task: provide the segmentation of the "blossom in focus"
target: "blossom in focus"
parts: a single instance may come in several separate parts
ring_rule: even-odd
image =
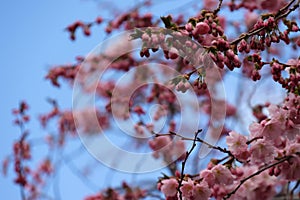
[[[188,181],[184,181],[183,180],[182,185],[180,188],[181,193],[182,191],[182,196],[187,199],[191,199],[193,197],[194,193],[193,188],[194,190],[194,182],[190,179],[186,180]]]
[[[254,142],[250,149],[251,155],[251,162],[254,163],[268,163],[273,160],[275,156],[275,151],[276,153],[274,146],[268,142],[264,140],[260,139],[260,140]]]
[[[178,182],[176,179],[172,178],[170,179],[166,179],[161,181],[162,184],[161,189],[161,190],[166,197],[171,197],[175,196],[177,192]]]
[[[208,200],[209,196],[210,198],[211,192],[211,191],[208,186],[206,182],[205,181],[201,181],[200,183],[195,185],[194,188],[194,199],[201,200]]]
[[[247,140],[246,137],[234,131],[232,131],[228,134],[230,135],[226,137],[226,142],[230,151],[234,154],[238,155],[239,154],[247,150],[248,145],[246,144]]]
[[[200,173],[200,178],[201,178],[208,183],[208,184],[211,188],[215,183],[215,177],[211,170],[205,169],[204,171],[203,169]]]
[[[215,177],[216,183],[221,184],[232,184],[233,182],[233,177],[229,169],[222,165],[219,164],[215,166],[212,169],[212,173],[213,173]]]

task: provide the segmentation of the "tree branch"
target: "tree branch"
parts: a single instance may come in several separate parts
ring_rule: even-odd
[[[296,10],[299,6],[300,2],[300,0],[291,8],[286,12],[285,13],[281,13],[283,12],[295,2],[295,0],[292,0],[289,4],[280,9],[275,15],[274,20],[276,21],[283,18],[287,16],[292,12]],[[261,28],[253,30],[247,33],[243,33],[236,39],[230,43],[231,45],[238,44],[241,40],[249,38],[249,37],[257,34],[261,31],[262,31],[267,27],[261,27]]]
[[[258,175],[264,171],[275,166],[288,160],[292,158],[293,157],[294,157],[293,155],[289,155],[284,157],[278,161],[270,165],[264,167],[247,177],[241,180],[237,187],[232,191],[229,193],[224,197],[222,198],[225,200],[230,198],[246,181]],[[296,154],[298,154],[297,152]]]
[[[300,185],[300,181],[299,179],[296,183],[296,184],[293,188],[290,193],[290,199],[293,200],[294,192],[299,186]]]
[[[203,140],[198,137],[197,136],[196,140],[194,139],[185,137],[174,132],[170,131],[170,134],[173,135],[174,135],[181,138],[183,140],[193,141],[202,143],[206,145],[210,148],[218,150],[221,152],[226,153],[233,157],[235,157],[231,154],[232,153],[225,148],[222,148],[218,146],[215,146]],[[156,134],[156,136],[159,136],[164,135],[166,134]]]
[[[182,185],[183,180],[184,176],[184,173],[186,162],[188,158],[196,146],[196,142],[198,135],[202,130],[201,128],[200,130],[196,131],[195,134],[193,141],[193,142],[192,146],[188,152],[186,152],[186,155],[184,161],[182,163],[182,167],[181,171],[180,180],[178,181],[179,185],[178,184],[178,189],[180,200],[182,200],[182,193],[180,189],[180,188]]]
[[[219,2],[218,7],[214,10],[213,14],[215,15],[220,11],[223,1],[224,0],[219,0]]]

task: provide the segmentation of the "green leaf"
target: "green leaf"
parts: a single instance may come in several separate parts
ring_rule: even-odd
[[[171,29],[170,28],[176,27],[176,25],[172,23],[172,19],[171,15],[166,16],[168,17],[160,17],[163,22],[165,26],[165,28]]]
[[[143,34],[143,32],[138,29],[135,29],[135,32],[130,35],[131,39],[133,40],[138,38],[142,38],[141,37]]]

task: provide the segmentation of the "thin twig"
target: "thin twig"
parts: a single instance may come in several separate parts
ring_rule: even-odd
[[[255,137],[245,143],[248,145],[252,143],[252,142],[259,139],[263,139],[263,136],[259,136],[261,137]]]
[[[196,131],[195,134],[192,146],[188,152],[186,152],[186,155],[184,161],[182,163],[182,167],[181,171],[180,180],[178,182],[178,189],[180,200],[182,200],[182,193],[180,189],[180,188],[182,185],[183,180],[184,176],[184,173],[186,162],[188,158],[196,146],[196,142],[198,135],[202,130],[201,128],[200,130]]]
[[[19,139],[19,144],[21,148],[20,155],[21,153],[20,158],[24,152],[22,151],[24,150],[23,147],[22,143],[23,143],[25,139],[28,134],[25,130],[24,124],[21,119],[19,125],[19,126],[21,134],[22,134],[20,140]],[[20,193],[22,200],[26,200],[26,197],[24,188],[25,186],[20,184]],[[25,177],[24,172],[24,168],[21,161],[21,158],[20,159],[20,174]],[[23,115],[23,113],[20,114]]]
[[[196,142],[198,142],[202,143],[206,145],[210,148],[218,150],[224,153],[226,153],[230,155],[231,156],[232,156],[231,152],[226,149],[227,148],[222,148],[218,146],[215,146],[203,140],[198,137],[196,138]],[[181,138],[183,140],[194,141],[194,139],[185,137],[174,132],[170,131],[170,134],[173,135],[174,135]],[[167,135],[165,134],[156,134],[156,136]]]
[[[290,199],[293,200],[294,192],[299,186],[300,184],[300,180],[298,180],[296,184],[293,188],[290,193]]]
[[[274,16],[277,17],[279,12],[280,13],[281,13],[290,7],[296,0],[293,0],[291,1],[285,6],[278,11],[278,13]]]
[[[215,15],[220,11],[223,1],[224,0],[219,0],[219,2],[218,7],[214,10],[213,14]]]
[[[287,17],[288,15],[299,7],[300,1],[300,0],[298,0],[298,2],[290,9],[285,13],[282,14],[275,18],[275,20]],[[278,13],[280,13],[279,11]]]
[[[218,150],[224,153],[226,153],[230,155],[232,155],[230,151],[229,151],[225,148],[220,148],[222,147],[212,145],[203,140],[199,138],[197,138],[197,141],[202,143],[206,145],[210,148]]]

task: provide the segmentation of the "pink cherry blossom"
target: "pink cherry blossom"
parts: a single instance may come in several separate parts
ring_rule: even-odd
[[[247,151],[248,145],[246,144],[247,140],[246,137],[234,131],[232,131],[228,134],[230,135],[226,137],[226,142],[228,146],[229,151],[231,151],[231,152],[234,156],[238,156],[243,154]]]
[[[183,181],[182,184],[181,188],[180,186],[180,190],[182,193],[182,197],[186,198],[187,199],[191,199],[193,197],[194,193],[194,181],[193,181],[190,179],[186,180],[188,181]]]
[[[149,141],[149,144],[150,148],[156,151],[161,149],[165,147],[169,144],[170,144],[171,141],[169,136],[167,134],[166,136],[162,136],[156,137],[152,140]]]
[[[272,121],[275,121],[280,124],[284,124],[285,121],[288,116],[288,111],[284,109],[281,108],[281,107],[271,104],[272,105],[268,106],[268,110],[270,115],[270,119],[271,117]]]
[[[201,182],[195,185],[194,188],[194,198],[192,199],[203,200],[208,200],[211,195],[211,191],[208,186],[208,185],[205,181],[201,181]]]
[[[229,169],[222,165],[219,164],[217,165],[212,168],[212,172],[215,177],[216,183],[221,184],[232,184],[233,182],[233,176],[230,171]]]
[[[208,10],[213,10],[217,5],[217,1],[213,0],[204,0],[204,8]]]
[[[204,169],[206,170],[202,170],[200,173],[200,178],[204,178],[202,179],[207,182],[210,188],[211,187],[215,184],[215,177],[211,170]]]
[[[257,21],[258,17],[259,17],[257,13],[251,12],[246,12],[244,17],[245,19],[245,24],[249,30],[253,28],[254,25]]]
[[[182,192],[182,195],[183,199],[188,200],[208,200],[208,199],[211,195],[211,190],[206,182],[207,181],[202,181],[199,183],[194,181],[190,179],[186,180],[188,181],[183,181],[180,191]]]
[[[279,182],[277,178],[273,176],[269,176],[268,172],[266,171],[265,171],[260,174],[245,182],[234,195],[230,199],[236,200],[245,199],[243,200],[260,199],[266,199],[271,200],[276,193],[275,188],[274,188]],[[237,168],[243,172],[243,176],[238,179],[239,180],[248,176],[256,172],[259,169],[255,166],[245,166],[243,167]]]
[[[282,135],[284,131],[285,126],[275,121],[270,121],[268,122],[267,122],[263,129],[262,133],[262,137],[263,136],[271,140],[274,140]]]
[[[64,79],[76,87],[78,81],[80,92],[73,92],[78,96],[92,94],[99,111],[89,108],[81,110],[81,104],[91,102],[85,98],[79,102],[75,99],[77,110],[69,111],[61,111],[53,100],[54,110],[40,118],[44,129],[50,120],[56,120],[57,130],[45,130],[49,132],[48,152],[74,146],[68,142],[68,136],[77,137],[76,132],[85,132],[85,138],[90,136],[92,141],[101,132],[106,130],[111,142],[124,143],[115,139],[119,133],[128,130],[119,127],[117,122],[122,120],[134,130],[141,136],[152,134],[150,138],[129,138],[129,143],[117,147],[136,148],[141,153],[150,148],[155,159],[150,166],[146,154],[142,154],[143,159],[133,162],[136,157],[107,154],[114,145],[99,145],[104,148],[96,152],[97,158],[108,157],[110,161],[107,166],[134,173],[154,170],[158,167],[162,167],[164,175],[157,177],[157,188],[146,181],[136,183],[148,189],[133,188],[125,182],[119,188],[109,188],[85,198],[89,200],[109,199],[126,200],[137,200],[145,198],[146,194],[152,199],[163,196],[168,200],[195,200],[220,199],[237,200],[272,200],[278,195],[288,196],[296,185],[295,192],[299,193],[300,167],[300,60],[297,54],[300,46],[299,29],[299,11],[300,1],[292,0],[204,0],[196,6],[196,12],[189,16],[192,4],[185,5],[187,9],[171,8],[172,14],[160,18],[145,12],[154,2],[147,0],[126,8],[121,8],[89,22],[77,21],[66,28],[73,41],[80,28],[85,36],[90,36],[95,25],[101,25],[107,34],[122,30],[133,30],[125,36],[115,37],[109,45],[104,45],[86,57],[77,57],[75,63],[52,68],[46,77],[55,86],[60,86],[58,79]],[[9,164],[15,172],[15,183],[20,186],[22,199],[40,199],[39,193],[48,196],[45,176],[51,175],[56,169],[54,163],[56,156],[43,159],[41,164],[35,169],[31,150],[35,147],[35,135],[30,136],[27,128],[29,117],[26,113],[28,106],[23,102],[18,109],[14,109],[15,125],[19,126],[21,133],[14,145],[12,154],[3,163],[4,174]],[[283,88],[287,94],[281,103],[269,103],[265,101],[278,102],[282,91],[270,84],[269,80]],[[200,146],[213,151],[201,161],[197,153],[202,157]],[[80,152],[76,150],[74,156],[71,149],[67,161],[76,161]],[[191,107],[186,109],[187,104],[179,102],[183,99],[193,103]],[[265,84],[248,84],[261,79],[266,80]],[[150,117],[145,112],[153,107],[157,107]],[[248,137],[244,125],[251,123]],[[85,173],[95,167],[87,163]],[[179,92],[186,93],[184,98],[176,98]],[[277,95],[274,99],[265,98],[268,94]],[[224,90],[230,89],[229,96],[222,92],[224,84]],[[152,63],[157,63],[158,70],[154,70]],[[195,99],[188,95],[195,90]],[[244,16],[244,20],[237,19],[235,15]],[[81,167],[81,163],[74,162],[76,168]],[[158,121],[166,121],[163,125],[154,123]],[[267,87],[271,87],[269,92],[264,93]],[[205,167],[198,174],[197,169]],[[132,50],[140,49],[139,54]],[[193,90],[186,92],[192,86]],[[203,132],[195,129],[202,128]],[[186,116],[184,110],[189,111]],[[252,112],[252,116],[246,116]]]
[[[260,5],[262,9],[267,9],[271,11],[275,11],[279,9],[280,9],[281,6],[284,5],[284,1],[282,0],[275,0],[271,1],[267,0],[260,0],[261,4]]]
[[[175,159],[183,160],[185,157],[186,153],[186,149],[185,142],[182,140],[176,140],[178,141],[174,142],[170,153],[174,158]]]
[[[286,179],[291,181],[298,180],[300,179],[300,158],[299,156],[291,158],[287,161],[286,161],[280,165],[279,166],[280,171],[281,171],[280,175]]]
[[[176,195],[178,186],[179,185],[177,180],[173,178],[169,178],[171,179],[166,179],[161,181],[162,185],[161,188],[161,190],[166,197],[172,197]]]
[[[109,123],[107,117],[103,114],[98,111],[91,108],[84,108],[86,109],[75,111],[73,112],[73,116],[75,120],[77,128],[87,134],[92,134],[101,133],[102,130],[109,127]]]
[[[265,140],[260,139],[252,143],[250,150],[251,154],[251,162],[259,164],[260,163],[268,163],[273,160],[276,155],[275,154],[276,151],[275,150],[274,146],[269,142]]]

